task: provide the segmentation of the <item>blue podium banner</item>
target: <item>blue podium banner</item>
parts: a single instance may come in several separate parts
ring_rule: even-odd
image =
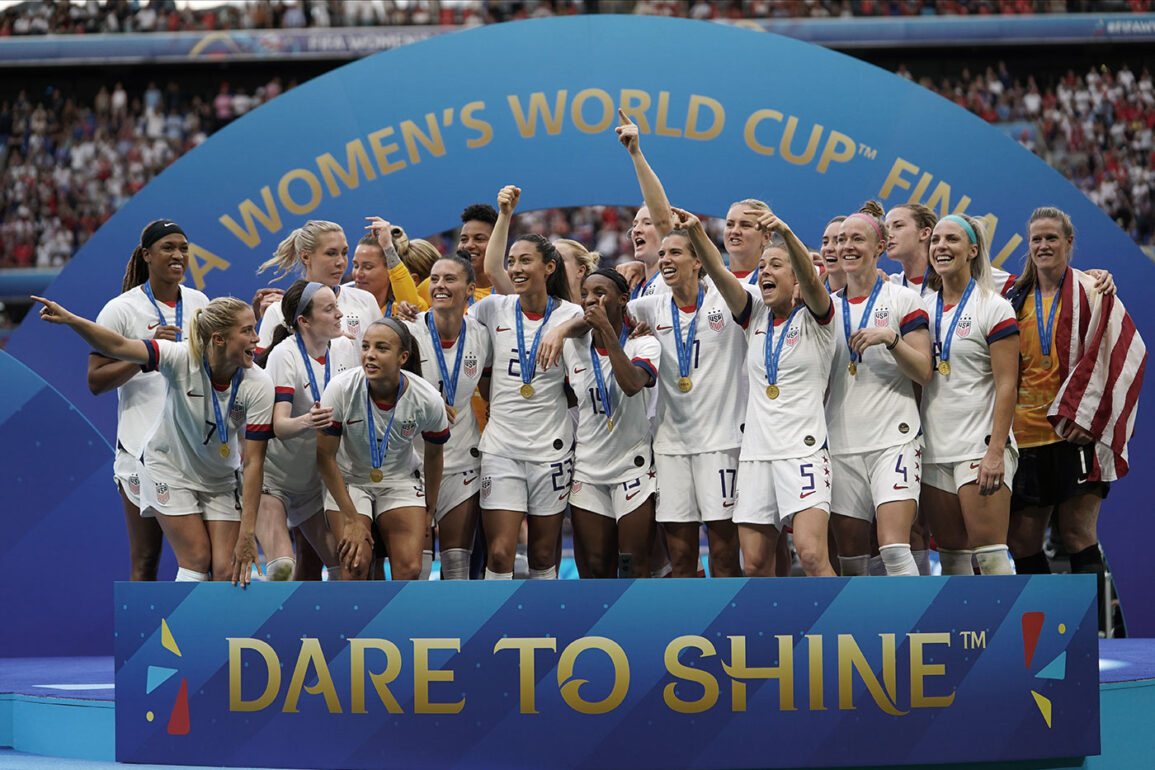
[[[1089,576],[767,579],[469,583],[255,584],[246,591],[224,584],[116,584],[116,758],[123,762],[358,768],[433,766],[570,767],[821,767],[1013,760],[1098,755],[1100,746],[1095,581]]]

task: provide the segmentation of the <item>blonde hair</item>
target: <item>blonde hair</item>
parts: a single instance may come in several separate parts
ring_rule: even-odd
[[[423,239],[408,240],[405,254],[399,253],[404,263],[410,272],[417,276],[417,282],[422,281],[429,276],[433,265],[442,256],[433,244]]]
[[[1073,241],[1074,235],[1073,223],[1068,214],[1057,207],[1051,206],[1043,206],[1035,209],[1028,220],[1027,229],[1038,220],[1051,219],[1058,221],[1063,235],[1068,239]],[[1023,271],[1014,284],[1014,290],[1018,292],[1032,288],[1037,284],[1037,270],[1031,257],[1028,243],[1028,252],[1026,256]]]
[[[301,253],[310,253],[318,248],[321,235],[328,232],[343,232],[341,226],[331,221],[319,220],[309,220],[302,226],[293,230],[277,247],[272,258],[261,264],[258,269],[258,274],[271,267],[277,267],[279,272],[272,280],[279,280],[287,275],[295,268],[302,264]]]
[[[601,257],[600,253],[594,251],[590,251],[586,246],[579,242],[571,239],[559,239],[554,242],[555,247],[562,246],[566,246],[572,249],[575,253],[575,259],[580,267],[584,267],[586,277],[598,269]]]
[[[240,313],[247,309],[251,311],[250,304],[234,297],[219,297],[194,311],[189,322],[188,340],[190,356],[198,362],[206,353],[207,348],[213,334],[218,333],[223,334],[234,326]]]
[[[856,213],[871,218],[874,222],[876,226],[874,234],[878,237],[878,240],[884,247],[888,240],[888,228],[884,221],[885,213],[883,207],[879,201],[875,200],[870,200],[865,203],[862,206]]]
[[[995,288],[992,276],[992,268],[989,257],[989,243],[984,221],[966,214],[959,213],[954,215],[960,217],[966,221],[973,230],[977,240],[978,252],[975,258],[970,261],[970,274],[980,288],[986,293],[995,293]],[[926,282],[933,290],[938,291],[942,289],[942,279],[933,269]]]
[[[758,199],[744,199],[735,202],[730,205],[730,209],[736,206],[740,206],[746,209],[770,212],[771,210],[768,204]]]

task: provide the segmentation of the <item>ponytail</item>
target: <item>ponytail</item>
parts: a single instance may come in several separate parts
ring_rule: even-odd
[[[205,306],[195,310],[191,316],[187,333],[190,356],[198,362],[207,355],[207,348],[213,334],[223,334],[235,325],[238,317],[245,310],[251,311],[251,305],[234,297],[227,296],[214,299]]]
[[[301,257],[302,253],[310,253],[318,247],[320,235],[327,232],[344,232],[338,224],[323,220],[309,220],[302,226],[293,230],[289,235],[280,242],[274,252],[273,257],[261,264],[257,270],[258,274],[271,267],[278,267],[278,274],[274,276],[273,281],[280,280],[296,267],[302,263]]]
[[[284,321],[274,329],[271,343],[259,355],[256,360],[257,365],[264,368],[273,349],[280,343],[286,339],[294,332],[299,331],[299,327],[296,321],[298,304],[308,283],[304,280],[298,280],[292,284],[282,297],[280,304]]]
[[[149,270],[148,265],[143,258],[144,247],[137,245],[133,252],[126,266],[124,277],[122,283],[122,292],[126,292],[145,283],[149,277]]]

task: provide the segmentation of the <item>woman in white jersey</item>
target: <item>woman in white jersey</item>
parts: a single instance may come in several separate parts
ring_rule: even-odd
[[[361,367],[344,372],[331,380],[322,397],[321,408],[331,409],[331,423],[317,434],[316,464],[325,487],[324,506],[337,540],[344,579],[359,580],[366,577],[374,548],[371,527],[375,524],[388,550],[393,580],[414,580],[421,574],[423,546],[436,509],[443,468],[443,447],[450,435],[445,405],[436,389],[420,376],[419,352],[411,333],[401,321],[388,317],[372,323],[361,341]],[[419,471],[415,443],[420,438],[424,440],[423,472]]]
[[[751,220],[769,241],[761,256],[757,286],[760,296],[754,297],[739,278],[724,268],[721,257],[695,216],[678,211],[711,279],[715,282],[734,319],[744,328],[749,347],[742,365],[750,383],[738,474],[738,501],[735,513],[746,576],[774,576],[778,531],[790,525],[803,569],[808,576],[834,576],[828,556],[828,524],[831,482],[823,399],[838,341],[833,321],[833,304],[810,261],[808,251],[784,222],[768,211],[749,209],[736,213],[743,220]],[[795,305],[794,295],[797,288],[803,302]]]
[[[837,255],[837,238],[841,222],[845,220],[845,216],[839,215],[834,217],[827,223],[822,235],[820,252],[825,268],[824,285],[828,293],[833,293],[845,287],[845,277]]]
[[[758,216],[771,211],[765,202],[754,199],[746,199],[730,204],[724,223],[723,242],[729,261],[729,269],[732,274],[754,287],[759,284],[760,264],[763,251],[770,241],[771,233],[760,229]]]
[[[563,259],[550,242],[540,235],[520,235],[509,247],[507,264],[503,266],[509,223],[521,193],[517,187],[506,186],[498,194],[499,215],[485,253],[485,269],[499,294],[492,294],[471,307],[469,315],[487,328],[493,348],[493,374],[490,390],[490,417],[481,440],[481,508],[488,549],[487,579],[511,579],[520,523],[528,513],[528,556],[530,579],[555,579],[557,575],[557,543],[568,499],[573,467],[573,429],[564,392],[564,371],[558,366],[545,371],[537,362],[539,344],[546,330],[582,314],[580,308],[569,301],[568,280]]]
[[[833,468],[832,523],[838,546],[842,576],[867,575],[869,559],[871,519],[876,521],[880,552],[888,575],[915,575],[918,571],[911,552],[910,537],[919,497],[922,447],[920,420],[913,385],[929,382],[932,364],[926,313],[916,292],[878,277],[876,266],[887,240],[881,206],[873,200],[839,224],[838,254],[848,285],[834,296],[836,330],[840,331],[838,350],[833,366],[826,412]]]
[[[449,580],[467,580],[477,525],[480,475],[479,427],[472,405],[473,392],[480,386],[487,393],[492,354],[489,334],[473,317],[465,315],[477,283],[471,261],[455,256],[446,256],[434,262],[430,276],[429,289],[432,307],[407,325],[416,341],[420,355],[422,376],[438,390],[445,403],[451,426],[450,437],[444,448],[443,474],[435,512],[443,577]]]
[[[1010,433],[1016,401],[1018,368],[1018,327],[1011,304],[1000,296],[992,282],[985,230],[980,220],[952,213],[935,224],[930,240],[930,257],[935,274],[927,279],[931,293],[925,300],[934,341],[935,369],[930,382],[923,389],[921,408],[925,438],[922,499],[926,518],[937,543],[944,575],[973,574],[972,553],[983,574],[1014,574],[1006,543],[1010,513],[1011,486],[1018,457],[1017,448]]]
[[[334,290],[342,315],[342,330],[359,342],[369,324],[384,316],[373,294],[353,286],[340,286],[348,265],[348,245],[342,228],[335,223],[321,220],[311,220],[294,230],[278,245],[273,257],[262,264],[258,273],[275,266],[279,271],[273,280],[278,280],[297,268],[303,272],[303,278],[307,281],[322,283]],[[261,319],[259,350],[269,347],[276,327],[285,321],[278,301],[268,306]]]
[[[46,321],[68,325],[97,350],[110,357],[143,365],[147,371],[160,370],[168,384],[165,408],[144,443],[141,486],[141,506],[156,515],[178,561],[177,581],[230,580],[246,585],[257,557],[255,533],[267,440],[272,437],[273,385],[264,371],[254,365],[256,340],[255,319],[249,304],[232,297],[217,298],[191,315],[186,341],[132,340],[69,312],[50,300],[32,297],[45,305],[40,316]],[[246,432],[243,448],[243,482],[240,430]]]
[[[634,249],[634,262],[628,262],[617,267],[632,287],[630,300],[656,293],[664,293],[668,289],[659,275],[658,256],[661,241],[672,228],[670,205],[660,181],[649,165],[640,148],[638,126],[619,108],[619,126],[615,129],[619,141],[630,155],[643,197],[643,205],[637,211],[629,233]]]
[[[709,545],[710,574],[721,577],[740,577],[737,530],[732,520],[744,404],[745,379],[733,376],[743,362],[747,346],[742,328],[736,323],[716,287],[701,279],[702,264],[686,231],[674,230],[663,239],[659,253],[660,276],[671,291],[630,301],[629,317],[652,328],[663,350],[658,371],[659,391],[654,448],[659,494],[656,519],[665,529],[675,578],[697,575],[700,527],[705,523]]]
[[[582,296],[582,286],[586,278],[599,268],[600,254],[596,251],[592,252],[579,242],[571,239],[557,239],[553,244],[561,256],[565,264],[569,285],[569,295],[573,300]]]
[[[568,381],[577,398],[579,412],[573,486],[570,497],[579,574],[584,578],[613,578],[628,561],[629,577],[648,577],[655,533],[653,494],[657,488],[652,463],[650,426],[647,414],[648,391],[655,384],[661,353],[659,342],[652,335],[629,339],[623,316],[630,290],[623,276],[613,270],[598,270],[587,277],[581,290],[589,334],[565,340],[562,359]]]
[[[165,389],[163,377],[158,373],[144,373],[136,363],[110,358],[93,351],[89,356],[87,380],[92,394],[99,395],[115,388],[118,398],[117,442],[113,476],[121,495],[129,539],[131,580],[156,580],[163,540],[161,527],[154,517],[141,515],[139,460],[147,433],[164,403]],[[181,286],[188,264],[188,240],[179,226],[168,220],[156,220],[146,226],[126,268],[122,294],[107,302],[95,321],[123,336],[136,339],[149,338],[180,341],[188,320],[196,309],[208,305],[208,298],[199,291]]]
[[[266,557],[266,575],[273,580],[291,580],[295,561],[288,528],[297,528],[319,556],[334,580],[340,568],[335,539],[323,517],[323,489],[316,463],[316,431],[330,425],[331,413],[320,405],[321,397],[332,376],[359,365],[359,354],[351,340],[344,337],[341,326],[342,315],[333,291],[323,284],[298,280],[287,290],[281,300],[282,316],[289,320],[275,331],[271,346],[256,359],[273,381],[275,392],[273,426],[276,439],[269,445],[256,536]]]

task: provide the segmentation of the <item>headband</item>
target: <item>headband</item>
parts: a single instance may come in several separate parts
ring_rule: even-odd
[[[962,216],[955,214],[951,214],[944,217],[941,221],[951,221],[961,226],[968,236],[972,244],[977,244],[977,239],[976,234],[973,228]]]
[[[167,220],[156,220],[148,225],[142,233],[141,238],[141,244],[142,248],[146,249],[165,236],[173,234],[178,234],[185,235],[184,231],[174,222]]]
[[[862,212],[855,212],[848,216],[847,219],[856,218],[860,218],[869,223],[876,233],[880,242],[883,241],[883,237],[881,229],[874,218]]]
[[[297,308],[291,323],[292,328],[296,326],[299,318],[308,307],[317,291],[325,286],[318,282],[309,282],[304,289],[298,303]]]

